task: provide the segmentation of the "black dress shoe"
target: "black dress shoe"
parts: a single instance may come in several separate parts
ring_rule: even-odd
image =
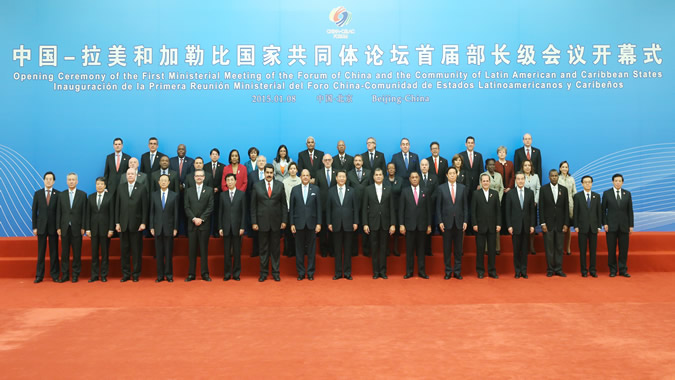
[[[164,281],[164,279],[162,278],[157,278],[156,280],[155,278],[155,283],[158,283]]]
[[[77,283],[79,279],[77,278],[79,277],[73,276],[72,281],[72,283]]]
[[[378,279],[379,277],[379,275],[373,275],[372,278],[374,279]]]
[[[195,277],[193,276],[188,276],[185,280],[185,282],[189,282],[195,280]]]
[[[167,282],[172,283],[174,282],[174,279],[172,278],[167,278]]]
[[[420,274],[418,274],[418,276],[425,279],[429,279],[429,276],[424,273]]]
[[[387,275],[386,274],[382,274],[379,276],[383,279],[388,279]]]
[[[561,271],[560,271],[555,274],[558,276],[563,277],[567,277],[565,273]]]
[[[536,251],[532,250],[532,252],[531,250],[529,254],[532,255],[536,255]]]
[[[521,277],[525,279],[528,279],[528,275],[526,274],[521,274]]]
[[[583,278],[588,277],[588,274],[586,273],[582,273],[582,277],[585,277]]]
[[[304,276],[298,276],[297,279],[297,281],[302,281],[304,278]]]
[[[569,251],[566,252],[567,255],[571,255],[571,252]]]
[[[139,277],[137,276],[133,276],[132,279],[133,282],[139,282]]]
[[[278,275],[274,275],[273,273],[273,277],[274,281],[279,282],[280,280],[280,276]]]
[[[102,278],[101,276],[101,282],[107,282],[107,277],[103,276]]]
[[[400,256],[400,251],[396,249],[393,251],[394,256]]]
[[[204,275],[203,277],[202,275],[202,280],[204,281],[211,282],[212,280],[209,275]]]
[[[96,277],[92,278],[91,278],[87,281],[90,283],[97,281],[98,281],[98,278]]]
[[[490,274],[488,275],[490,278],[497,279],[500,277],[496,274]]]
[[[258,280],[260,282],[264,282],[267,278],[267,276],[263,275],[261,275]]]
[[[44,279],[37,278],[34,280],[34,284],[35,282],[36,284],[42,282],[43,280]]]
[[[130,278],[127,276],[125,276],[121,278],[120,282],[125,282],[129,281]]]
[[[233,279],[236,281],[240,281],[240,277],[238,276],[233,276]]]
[[[553,272],[547,272],[546,275],[548,277],[552,277],[553,276]]]
[[[408,279],[408,278],[412,277],[412,273],[406,273],[405,276],[403,276],[404,279]]]
[[[451,278],[451,275],[450,274],[446,274],[444,277],[445,280],[447,280]]]
[[[461,274],[455,274],[454,277],[459,280],[462,280],[463,278]]]
[[[616,273],[611,273],[610,272],[609,277],[616,277]]]
[[[69,281],[69,277],[63,277],[58,281],[61,283],[63,283]]]
[[[334,275],[333,280],[338,280],[338,279],[342,278],[342,276]]]
[[[309,275],[307,276],[309,281],[314,281],[314,277],[313,275]]]
[[[517,279],[518,279],[522,276],[521,275],[520,273],[516,273],[514,277]]]
[[[631,275],[627,273],[623,273],[619,275],[625,277],[627,278],[630,278],[631,276]]]
[[[590,275],[595,278],[596,278],[598,277],[596,272],[591,272]]]
[[[483,279],[484,278],[484,274],[479,274],[476,276],[480,279]]]
[[[351,275],[347,275],[344,277],[348,280],[353,280],[352,276]]]
[[[229,281],[231,277],[232,276],[226,276],[222,279],[225,281]]]

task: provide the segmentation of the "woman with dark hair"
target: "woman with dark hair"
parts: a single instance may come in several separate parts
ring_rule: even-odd
[[[466,173],[467,172],[462,171],[463,165],[463,159],[461,155],[459,154],[455,154],[452,158],[452,166],[456,168],[457,172],[457,178],[456,182],[464,185],[467,186]],[[473,191],[477,189],[468,189],[469,191]]]
[[[532,160],[524,160],[522,164],[521,169],[525,176],[525,187],[533,191],[534,195],[535,207],[537,207],[539,202],[539,195],[541,186],[539,178],[537,174],[533,172]],[[534,247],[534,238],[535,234],[530,234],[530,254],[536,254]]]
[[[272,163],[274,168],[274,172],[275,180],[282,182],[289,177],[288,168],[289,165],[292,161],[288,153],[287,146],[282,144],[278,148],[276,156]]]
[[[290,162],[287,167],[287,173],[288,175],[283,181],[288,209],[290,210],[290,195],[293,187],[301,184],[301,180],[299,176],[297,164],[294,162]],[[284,249],[283,256],[295,257],[295,242],[294,237],[290,230],[290,223],[288,223],[284,233]],[[276,157],[275,162],[276,164]],[[276,172],[276,165],[275,170]]]
[[[558,183],[563,186],[568,190],[569,202],[571,202],[569,209],[569,215],[571,221],[573,217],[573,197],[576,192],[576,187],[575,180],[569,173],[569,165],[567,161],[562,161],[559,166],[559,176]],[[564,243],[566,248],[567,255],[571,255],[571,232],[569,227],[565,233]]]
[[[247,170],[246,166],[240,164],[240,156],[238,150],[234,149],[230,151],[229,158],[229,165],[225,166],[223,170],[223,178],[221,183],[221,187],[222,191],[227,191],[227,187],[225,179],[226,175],[230,173],[234,174],[236,178],[236,188],[241,191],[246,192],[247,184]]]
[[[255,147],[250,147],[247,153],[250,160],[245,163],[245,166],[247,170],[247,174],[253,171],[257,168],[257,158],[260,154],[259,150]]]

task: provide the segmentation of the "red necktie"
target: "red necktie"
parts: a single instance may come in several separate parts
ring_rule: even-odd
[[[181,158],[179,158],[179,177],[182,176],[183,159]]]
[[[116,171],[119,171],[120,161],[120,155],[118,154],[116,154]]]
[[[527,149],[527,159],[530,160],[531,160],[531,158],[530,149]]]
[[[268,197],[271,198],[272,193],[271,184],[272,183],[268,182]]]
[[[313,153],[309,153],[310,163],[311,166],[313,166]]]
[[[455,192],[454,187],[452,184],[450,187],[451,191],[451,195],[453,204],[455,203]]]
[[[50,203],[51,194],[51,190],[47,190],[47,194],[46,201],[48,207]]]
[[[436,174],[438,174],[438,158],[434,158],[434,162],[435,166]]]
[[[470,167],[472,168],[473,166],[473,154],[472,152],[469,154],[468,155],[470,163]]]

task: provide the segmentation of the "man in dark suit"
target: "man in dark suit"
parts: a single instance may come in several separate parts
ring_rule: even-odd
[[[469,200],[471,200],[473,194],[479,187],[480,178],[479,178],[480,174],[484,172],[483,161],[482,154],[474,151],[475,145],[475,140],[473,136],[468,136],[465,141],[466,150],[459,153],[462,158],[463,166],[463,171],[466,170],[466,182],[469,189]]]
[[[526,160],[530,160],[532,163],[532,168],[533,172],[537,174],[539,178],[540,184],[543,180],[542,174],[542,158],[540,150],[532,146],[532,137],[529,133],[525,133],[523,137],[523,144],[524,146],[518,149],[514,153],[514,166],[516,171],[522,170],[522,163]]]
[[[185,199],[184,207],[188,222],[189,254],[189,266],[188,277],[184,280],[188,282],[196,279],[195,275],[197,255],[199,249],[201,268],[201,279],[208,282],[212,281],[209,275],[208,264],[208,246],[210,234],[210,226],[209,222],[213,209],[213,189],[204,183],[205,173],[204,169],[199,169],[194,172],[195,186],[184,189]]]
[[[150,179],[150,175],[146,174],[139,170],[139,163],[137,158],[131,157],[128,161],[128,168],[136,170],[137,175],[136,176],[136,182],[140,185],[146,187],[146,193],[149,196],[151,189]],[[118,185],[126,183],[126,176],[121,176]]]
[[[356,192],[357,198],[362,201],[363,198],[363,194],[367,186],[369,186],[372,182],[372,172],[363,168],[363,158],[359,155],[354,156],[354,167],[351,171],[347,172],[347,181],[349,187]],[[358,256],[358,236],[361,235],[362,245],[362,251],[365,256],[370,257],[368,235],[364,233],[362,226],[360,226],[357,234],[353,237],[352,252],[352,256]],[[361,204],[357,205],[360,213]]]
[[[87,215],[85,225],[86,233],[91,239],[91,251],[92,255],[90,283],[96,281],[100,278],[102,282],[107,282],[107,278],[109,270],[109,251],[110,239],[113,235],[114,227],[115,201],[111,193],[106,191],[105,177],[100,177],[96,179],[96,192],[89,195],[87,207]]]
[[[527,271],[528,251],[530,234],[534,233],[534,229],[536,225],[536,209],[533,191],[525,187],[525,175],[519,171],[516,175],[515,181],[516,187],[504,195],[505,220],[508,231],[512,236],[512,240],[514,256],[513,258],[515,278],[528,278]]]
[[[556,275],[566,278],[566,274],[562,270],[564,235],[568,228],[569,224],[569,201],[567,189],[563,186],[558,184],[558,171],[552,168],[549,172],[549,177],[550,183],[541,187],[539,201],[539,212],[540,222],[544,236],[547,264],[547,278]]]
[[[165,155],[158,151],[158,139],[155,137],[151,137],[148,142],[149,151],[142,154],[141,158],[140,167],[140,171],[146,174],[150,177],[153,172],[159,170],[159,160]]]
[[[170,180],[168,174],[162,174],[159,179],[158,184],[160,189],[152,194],[150,201],[150,208],[149,225],[151,234],[155,237],[155,242],[156,262],[157,276],[155,282],[160,282],[166,280],[173,283],[173,250],[174,238],[177,234],[179,212],[178,193],[169,190]]]
[[[128,168],[128,162],[131,157],[129,155],[122,152],[123,144],[123,140],[118,137],[113,141],[114,153],[107,155],[104,171],[104,177],[110,188],[109,191],[113,197],[117,189],[116,187],[120,182],[120,178],[124,178],[126,176],[126,172]]]
[[[488,273],[489,277],[497,279],[495,260],[496,252],[496,239],[501,228],[501,208],[498,192],[489,188],[490,184],[490,177],[487,173],[480,176],[481,189],[475,190],[471,202],[471,221],[476,237],[476,269],[479,280],[483,278],[485,273],[484,260],[485,249],[487,244],[488,264]]]
[[[162,156],[159,161],[159,169],[151,174],[151,184],[150,189],[152,193],[153,193],[159,190],[159,179],[161,175],[165,175],[169,176],[170,183],[169,184],[169,189],[179,195],[180,189],[180,181],[178,177],[178,174],[169,168],[170,164],[170,160],[168,156]]]
[[[590,269],[590,275],[597,278],[596,261],[597,236],[602,227],[602,218],[601,199],[599,194],[591,191],[593,180],[591,176],[586,175],[580,180],[584,189],[573,196],[573,225],[578,233],[578,240],[580,255],[581,273],[583,277],[587,277]],[[586,253],[588,248],[590,255],[590,266],[587,268]]]
[[[227,188],[228,189],[220,193],[219,210],[219,226],[218,224],[219,235],[223,237],[224,241],[224,281],[228,281],[231,277],[236,281],[240,281],[241,265],[241,243],[245,228],[246,213],[247,209],[246,204],[246,195],[243,191],[236,189],[236,176],[232,173],[228,173],[225,177]]]
[[[49,244],[50,260],[50,274],[54,282],[58,282],[60,270],[59,261],[57,228],[56,213],[58,194],[59,192],[52,187],[55,181],[55,176],[53,172],[49,171],[44,174],[43,178],[45,187],[36,191],[33,198],[32,209],[32,222],[33,234],[37,236],[38,244],[38,256],[34,283],[39,283],[43,281],[45,268],[45,256],[47,243]]]
[[[438,142],[435,141],[430,144],[431,157],[430,155],[427,159],[429,163],[431,176],[436,179],[436,183],[441,184],[445,183],[447,179],[447,170],[449,166],[447,159],[440,156],[440,146]]]
[[[186,148],[185,144],[179,144],[177,148],[177,156],[171,157],[170,160],[170,169],[178,173],[180,183],[184,186],[186,176],[193,171],[194,160],[186,155]]]
[[[321,151],[315,149],[315,140],[313,137],[309,136],[306,140],[307,149],[300,152],[299,151],[297,165],[298,163],[298,169],[300,172],[304,169],[308,169],[312,178],[311,183],[315,183],[314,176],[315,178],[315,172],[321,169],[321,159],[325,154]]]
[[[203,167],[207,173],[210,173],[213,180],[214,195],[214,212],[211,221],[211,230],[212,236],[219,237],[218,229],[219,223],[219,213],[215,211],[219,210],[220,198],[219,194],[223,183],[223,172],[225,165],[219,162],[220,152],[217,148],[212,148],[210,152],[210,157],[211,161]]]
[[[193,162],[193,166],[194,170],[186,175],[185,182],[185,188],[191,188],[196,185],[195,176],[195,172],[199,170],[204,170],[204,178],[203,183],[204,185],[212,188],[215,194],[218,187],[220,186],[221,182],[215,182],[212,175],[211,171],[205,169],[204,161],[202,157],[196,157]]]
[[[634,224],[634,218],[631,192],[621,189],[625,178],[620,174],[615,174],[612,178],[613,187],[603,193],[602,202],[602,218],[604,227],[606,234],[608,253],[608,263],[610,271],[610,277],[615,277],[618,269],[619,276],[630,277],[627,271],[627,259],[629,243],[629,235],[633,232]],[[618,268],[616,253],[617,241],[619,250],[618,263]]]
[[[270,258],[271,256],[272,275],[275,281],[280,281],[279,269],[280,257],[280,244],[281,230],[285,229],[288,219],[288,207],[283,183],[274,179],[274,167],[271,163],[264,166],[265,179],[255,183],[251,195],[251,214],[253,230],[258,231],[260,254],[260,273],[259,282],[265,281],[268,275]]]
[[[58,198],[57,209],[57,233],[61,238],[62,245],[61,262],[61,275],[60,282],[65,282],[69,280],[70,258],[70,250],[72,246],[73,259],[72,272],[73,272],[72,283],[78,282],[79,275],[81,270],[81,259],[82,237],[85,232],[87,194],[83,191],[76,188],[78,181],[78,176],[74,173],[69,173],[67,177],[68,190],[64,191]]]
[[[328,228],[328,220],[326,217],[329,188],[336,186],[336,173],[337,171],[332,168],[333,159],[330,154],[324,154],[323,159],[322,157],[323,168],[316,173],[315,183],[317,184],[320,190],[321,209],[323,214],[322,217],[322,227],[320,233],[320,253],[322,257],[333,256],[333,252],[332,235]]]
[[[443,236],[443,246],[445,270],[445,280],[449,279],[453,276],[458,279],[462,279],[461,271],[463,252],[463,234],[467,227],[469,220],[469,212],[467,190],[463,184],[457,183],[457,171],[455,167],[451,167],[446,170],[447,182],[439,186],[436,193],[436,214],[440,220],[439,227]],[[454,265],[452,259],[452,254],[454,251]]]
[[[328,228],[332,233],[333,251],[335,258],[335,274],[333,279],[337,280],[343,277],[348,280],[352,280],[352,268],[351,264],[352,248],[352,243],[354,236],[354,232],[358,230],[359,214],[359,201],[356,192],[347,185],[347,176],[345,172],[341,171],[336,174],[336,185],[331,187],[328,192],[327,208],[326,213]]]
[[[264,181],[265,176],[264,172],[264,168],[266,165],[266,156],[261,155],[256,157],[256,169],[247,173],[247,199],[246,203],[247,207],[247,225],[251,225],[251,211],[250,207],[251,201],[251,195],[253,191],[255,183],[262,181]],[[251,257],[259,257],[259,245],[258,232],[251,229],[250,232],[250,236],[253,240]]]
[[[413,276],[415,252],[417,254],[418,266],[418,274],[420,278],[428,279],[425,269],[425,253],[424,251],[426,235],[431,234],[431,206],[432,202],[431,197],[419,186],[420,180],[420,175],[415,171],[411,171],[409,175],[409,181],[410,185],[404,185],[402,189],[398,211],[399,227],[400,233],[406,236],[406,273],[403,279],[407,279]]]
[[[411,172],[421,173],[419,165],[419,158],[417,154],[410,152],[410,141],[406,138],[402,138],[400,144],[401,151],[393,155],[391,161],[395,164],[396,170],[396,174],[400,177],[404,179],[404,186],[409,185],[409,176]]]
[[[149,199],[144,186],[140,186],[136,181],[136,171],[133,169],[128,169],[126,175],[127,179],[127,183],[119,185],[116,195],[116,203],[115,218],[116,230],[120,235],[121,257],[122,277],[121,282],[125,282],[132,278],[134,282],[138,282],[142,267],[142,247],[143,245],[142,234],[146,228],[149,209]],[[129,263],[129,256],[130,252],[132,257],[133,271],[131,271]]]
[[[375,168],[381,168],[385,174],[387,169],[386,166],[387,166],[384,154],[376,150],[376,139],[370,136],[367,140],[367,151],[361,154],[364,161],[363,167],[373,172]]]
[[[388,185],[384,185],[384,175],[381,168],[376,168],[373,176],[374,184],[368,186],[363,193],[362,198],[362,222],[364,232],[369,235],[370,251],[372,257],[373,275],[373,279],[382,278],[387,280],[387,267],[386,258],[388,237],[394,234],[396,223],[396,215],[394,207],[394,198],[391,190]]]
[[[350,155],[346,154],[345,149],[346,151],[346,146],[344,140],[340,140],[337,145],[338,153],[334,156],[334,160],[332,166],[332,167],[336,172],[342,170],[348,173],[354,166],[353,161],[354,157]]]
[[[290,199],[289,220],[291,232],[295,235],[296,255],[296,267],[298,274],[298,281],[303,280],[306,274],[309,280],[314,280],[315,268],[315,241],[316,235],[321,231],[322,213],[322,204],[319,187],[310,183],[311,177],[307,169],[304,168],[300,176],[302,185],[293,187],[290,194]],[[305,254],[307,257],[307,266],[305,266]]]
[[[437,218],[435,214],[436,210],[435,203],[436,205],[436,196],[435,192],[438,186],[438,179],[431,174],[429,166],[429,161],[423,158],[420,162],[420,172],[421,170],[420,186],[427,195],[431,197],[431,210],[430,210],[432,221],[432,234],[427,235],[425,238],[425,246],[424,251],[426,256],[432,256],[431,247],[431,237],[434,232],[433,227],[437,222]]]

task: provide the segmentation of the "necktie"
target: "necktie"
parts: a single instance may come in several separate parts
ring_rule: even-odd
[[[234,194],[235,193],[231,191],[229,192],[230,196],[230,201],[233,201]]]
[[[313,166],[313,153],[310,153],[308,152],[310,160],[310,166]]]
[[[370,155],[370,161],[371,171],[374,165],[374,153],[371,152]]]
[[[217,167],[216,163],[213,163],[212,166],[212,174],[215,179],[216,173],[216,167]]]
[[[183,160],[183,158],[179,158],[179,176],[182,177]]]
[[[417,187],[415,187],[413,188],[414,192],[414,199],[417,206],[418,204],[418,196]]]
[[[455,188],[454,184],[451,184],[450,186],[451,192],[451,196],[453,204],[455,203]]]
[[[427,183],[427,174],[424,174],[424,175],[423,179],[425,184]]]
[[[620,204],[621,199],[620,192],[619,190],[616,190],[616,196],[617,204]]]
[[[408,169],[409,163],[408,154],[404,154],[404,158],[406,170]]]
[[[331,179],[330,170],[327,169],[326,172],[326,177],[328,186],[330,187]]]
[[[344,156],[340,156],[340,160],[342,165],[344,165],[345,161],[345,160]]]
[[[268,197],[271,198],[272,193],[271,182],[268,182]]]
[[[162,209],[166,208],[165,207],[166,201],[166,193],[164,192],[162,192],[162,200],[161,198],[162,204]]]
[[[436,156],[434,159],[435,171],[437,175],[438,173],[438,159]]]
[[[587,200],[586,198],[587,202],[587,207],[590,208],[591,206],[590,194],[587,193],[586,196]]]
[[[71,191],[69,193],[70,207],[72,208],[73,205],[74,193],[75,192]]]
[[[168,175],[167,170],[162,169],[161,171],[161,175]]]
[[[151,169],[154,163],[155,154],[153,153],[151,153],[150,158],[150,165]]]
[[[97,209],[100,210],[100,206],[102,201],[102,194],[98,194],[97,199]]]
[[[50,202],[51,194],[51,190],[47,190],[47,194],[46,199],[47,206],[49,206]]]
[[[259,170],[259,180],[263,180],[264,176],[264,172]]]
[[[473,152],[469,153],[468,152],[469,163],[470,161],[470,166],[472,169],[473,165]]]
[[[528,147],[527,152],[527,159],[530,160],[531,160],[531,157],[530,150]]]
[[[358,172],[357,173],[359,181],[361,181],[361,178],[362,174],[360,169],[356,171]]]
[[[131,198],[133,190],[133,185],[128,185],[128,188],[129,198]]]
[[[307,199],[307,190],[308,192],[307,186],[304,186],[303,184],[303,201],[306,205]]]
[[[116,171],[119,171],[120,163],[120,155],[118,154],[116,154]]]
[[[524,201],[523,193],[523,189],[519,189],[519,198],[521,209],[523,209]]]
[[[339,188],[339,198],[341,206],[343,204],[344,196],[343,191],[343,187],[339,187],[338,190]]]

